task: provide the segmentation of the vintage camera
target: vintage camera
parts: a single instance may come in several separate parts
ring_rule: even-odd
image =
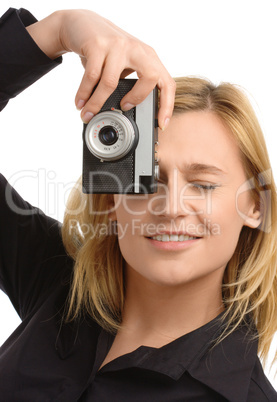
[[[126,112],[120,111],[120,101],[124,96],[136,83],[137,79],[121,79],[116,89],[108,99],[98,114],[94,116],[89,123],[84,125],[83,134],[83,193],[118,193],[122,194],[147,193],[153,193],[157,191],[157,182],[159,169],[157,155],[158,134],[157,113],[157,88],[155,88],[141,104]]]

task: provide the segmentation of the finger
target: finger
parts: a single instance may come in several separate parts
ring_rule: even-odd
[[[123,60],[118,58],[118,53],[115,55],[109,55],[105,61],[104,66],[100,80],[94,92],[85,105],[82,111],[81,116],[84,122],[87,123],[87,117],[91,118],[94,115],[100,111],[105,102],[108,98],[114,91],[118,85],[119,80],[121,75],[124,68]],[[92,115],[89,116],[88,112]]]
[[[160,90],[160,104],[158,116],[158,122],[159,126],[163,131],[167,127],[172,116],[174,106],[176,85],[174,80],[170,77],[166,70],[164,74],[163,79],[157,80],[155,76],[152,76],[152,78],[141,77],[129,93],[125,95],[121,102],[121,107],[124,111],[128,110],[142,102],[154,88],[156,85]]]
[[[131,90],[123,97],[120,104],[123,111],[126,111],[136,106],[144,100],[155,87],[157,82],[156,77],[150,78],[142,77],[138,79],[138,80]]]
[[[85,71],[81,82],[75,98],[75,102],[77,109],[81,110],[90,98],[93,89],[100,79],[104,62],[104,56],[98,53],[97,57],[91,56],[88,59],[85,64]]]
[[[160,89],[160,102],[158,116],[158,123],[160,128],[164,131],[168,125],[173,112],[175,100],[176,84],[174,80],[168,75],[167,79],[164,81],[161,80],[158,84],[158,88]]]
[[[160,105],[158,116],[159,127],[164,130],[168,124],[173,112],[175,97],[176,84],[159,59],[155,51],[150,46],[144,47],[140,50],[140,45],[135,53],[134,51],[131,61],[131,68],[135,70],[140,78],[134,87],[121,101],[121,106],[123,110],[127,110],[143,101],[151,91],[157,85],[161,92]]]
[[[121,106],[122,110],[128,110],[142,102],[155,87],[158,82],[160,73],[161,65],[156,54],[153,49],[147,46],[146,48],[143,43],[139,43],[134,48],[129,61],[129,68],[136,72],[139,78],[137,82],[134,86],[124,97],[121,102]]]

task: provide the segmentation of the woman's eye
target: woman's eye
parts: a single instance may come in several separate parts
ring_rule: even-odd
[[[193,182],[189,182],[184,185],[186,189],[190,189],[188,188],[202,190],[207,192],[215,189],[220,186],[219,184],[203,183]],[[162,179],[163,178],[159,178],[158,183],[160,186],[162,188],[167,186],[167,181]]]
[[[219,186],[215,184],[207,184],[195,183],[191,183],[192,186],[198,189],[201,189],[205,191],[213,190]]]

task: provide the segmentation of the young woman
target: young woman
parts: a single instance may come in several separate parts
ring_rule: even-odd
[[[122,108],[126,110],[145,97],[157,83],[160,89],[159,140],[160,177],[158,192],[150,195],[84,195],[77,184],[70,197],[63,227],[24,201],[1,176],[1,287],[9,296],[23,321],[1,349],[1,366],[0,387],[2,401],[149,401],[275,401],[277,394],[265,377],[257,353],[265,359],[273,335],[277,329],[276,312],[276,191],[261,130],[254,113],[245,95],[233,85],[222,84],[217,87],[203,79],[179,78],[174,102],[174,84],[155,54],[147,47],[94,14],[73,11],[57,13],[27,28],[41,49],[53,59],[69,49],[82,54],[86,71],[76,98],[84,120],[88,121],[99,109],[116,84],[123,70],[123,77],[131,70],[137,71],[140,78],[135,89],[122,100]],[[11,34],[13,48],[29,49],[16,57],[10,46],[0,43],[1,62],[4,53],[6,65],[11,65],[11,59],[23,66],[22,58],[30,62],[23,73],[21,69],[5,70],[6,78],[0,82],[3,105],[13,96],[55,65],[36,46],[23,27],[34,22],[27,11],[12,10],[2,19],[1,32]],[[127,43],[125,63],[119,65],[112,85],[108,84],[114,59],[111,43]],[[103,55],[94,65],[92,54],[97,34]],[[100,79],[97,92],[89,99],[92,88]],[[89,29],[92,19],[98,25],[96,31]]]

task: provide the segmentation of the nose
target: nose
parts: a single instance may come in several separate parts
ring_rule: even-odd
[[[199,212],[196,207],[195,198],[195,194],[190,190],[190,186],[184,179],[182,174],[175,168],[168,178],[166,182],[159,183],[158,188],[158,192],[153,195],[151,206],[152,206],[152,214],[171,219],[175,219],[178,217],[185,217],[188,215],[197,215]]]

